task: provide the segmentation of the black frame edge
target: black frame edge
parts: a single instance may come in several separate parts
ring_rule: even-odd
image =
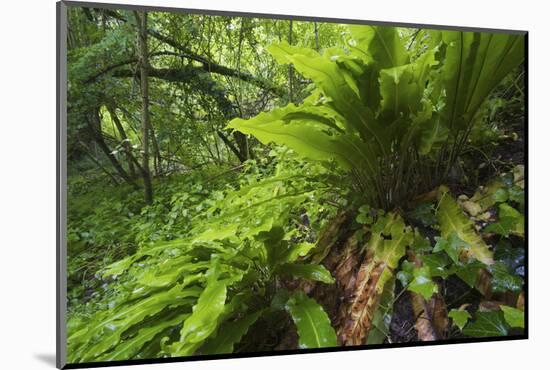
[[[298,354],[303,355],[319,353],[346,352],[351,351],[403,348],[412,347],[418,347],[459,344],[473,344],[491,342],[522,340],[528,339],[526,335],[515,335],[516,336],[470,338],[422,342],[403,343],[351,346],[353,347],[330,347],[314,349],[281,350],[277,351],[268,351],[234,354],[200,355],[194,356],[129,360],[110,361],[79,363],[70,363],[64,366],[63,369],[73,369],[135,365],[203,361],[230,359],[266,357],[277,356],[296,355]]]
[[[68,6],[76,6],[88,8],[98,8],[127,10],[150,11],[209,15],[216,16],[249,17],[275,19],[283,19],[301,21],[316,21],[330,23],[359,24],[365,24],[383,26],[434,29],[479,32],[504,33],[511,34],[524,34],[528,32],[527,30],[506,29],[497,29],[478,27],[458,26],[434,24],[411,23],[388,21],[381,21],[361,19],[336,18],[299,15],[260,13],[239,11],[231,11],[208,9],[170,7],[164,6],[137,5],[94,2],[87,2],[68,0],[61,1]]]
[[[66,136],[67,78],[67,5],[62,1],[57,1],[56,6],[56,226],[57,230],[56,235],[56,367],[60,369],[66,367],[66,269],[67,265],[66,260],[66,188]]]

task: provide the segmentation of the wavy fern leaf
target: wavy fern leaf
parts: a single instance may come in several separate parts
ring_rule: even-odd
[[[523,61],[524,55],[524,36],[499,33],[488,33],[453,31],[442,31],[442,39],[446,47],[443,69],[443,81],[447,97],[443,114],[451,130],[458,130],[466,127],[488,95],[503,78]]]
[[[466,248],[468,255],[485,264],[489,265],[494,262],[493,255],[488,246],[474,228],[473,222],[465,215],[459,205],[453,199],[446,191],[442,196],[437,211],[437,215],[441,230],[441,233],[444,238],[448,238],[452,233],[456,233],[459,238],[468,244],[469,248]]]

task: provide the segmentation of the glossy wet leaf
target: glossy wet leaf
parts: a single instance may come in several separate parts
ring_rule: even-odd
[[[435,277],[439,277],[446,278],[453,272],[449,267],[452,262],[451,260],[445,252],[440,252],[436,253],[432,253],[425,255],[421,257],[422,261],[425,266],[429,267],[431,275]]]
[[[447,254],[455,264],[459,264],[459,256],[462,249],[466,249],[470,247],[468,244],[459,237],[456,231],[452,231],[446,238],[436,237],[436,243],[433,249],[434,253],[442,251],[445,251]]]
[[[500,307],[504,314],[504,318],[508,325],[512,328],[524,328],[525,316],[523,311],[516,308],[504,305],[501,305]]]
[[[474,319],[465,326],[462,334],[473,337],[495,337],[506,336],[508,333],[508,325],[507,325],[502,311],[495,311],[483,312],[477,311],[474,316]]]
[[[430,299],[432,295],[438,292],[438,288],[437,284],[433,281],[428,267],[423,267],[419,268],[413,268],[413,278],[407,288],[409,290],[419,294],[426,300]]]
[[[467,284],[472,288],[476,287],[476,283],[478,279],[480,270],[486,267],[485,265],[477,261],[473,261],[468,263],[455,266],[454,271],[458,277],[459,277]]]
[[[180,340],[172,348],[175,354],[182,356],[192,354],[202,342],[212,334],[217,326],[217,319],[223,312],[227,295],[227,287],[225,281],[221,281],[211,280],[199,298],[190,317],[184,323],[180,333]]]
[[[298,332],[300,348],[319,348],[335,346],[337,345],[335,332],[325,311],[314,299],[310,298],[303,292],[295,292],[289,299],[286,305],[286,309],[290,314]]]
[[[493,292],[505,292],[507,291],[518,292],[522,289],[523,285],[523,279],[515,274],[508,270],[507,266],[502,262],[497,262],[491,266],[489,270],[492,276],[491,286]]]
[[[500,203],[506,202],[508,199],[508,191],[505,189],[498,189],[492,196],[495,202]]]
[[[451,318],[453,322],[453,324],[457,326],[461,331],[471,317],[470,313],[468,311],[459,309],[452,309],[448,314],[449,318]]]
[[[486,232],[493,232],[500,235],[507,237],[511,234],[515,234],[519,236],[523,236],[524,232],[524,216],[518,211],[509,205],[504,203],[499,205],[499,217],[498,222],[493,223],[488,225],[484,230]]]
[[[423,253],[432,251],[432,247],[429,239],[423,236],[418,232],[415,232],[415,234],[413,242],[411,246],[412,249],[417,253]]]
[[[495,254],[495,259],[505,264],[508,269],[506,270],[518,273],[518,269],[522,267],[525,263],[525,249],[523,245],[517,246],[513,246],[509,240],[502,240],[497,243]]]

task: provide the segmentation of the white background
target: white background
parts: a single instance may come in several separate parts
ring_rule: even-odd
[[[55,0],[8,0],[3,2],[0,23],[0,252],[0,353],[1,369],[41,369],[54,367],[55,349],[55,137]],[[550,80],[548,76],[550,42],[548,12],[544,1],[464,0],[441,1],[407,0],[339,0],[335,1],[307,0],[200,0],[146,0],[122,1],[110,0],[115,3],[122,3],[312,16],[529,30],[529,112],[529,170],[529,256],[530,340],[522,341],[318,354],[126,367],[118,369],[263,369],[297,368],[336,369],[355,367],[366,369],[391,369],[401,367],[408,369],[516,369],[531,365],[536,368],[545,367],[543,356],[550,347],[549,271],[550,247],[547,236],[549,215],[548,200],[548,160],[546,148],[550,137],[548,117]]]

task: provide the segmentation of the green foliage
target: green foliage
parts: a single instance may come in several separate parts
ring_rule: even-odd
[[[448,315],[452,320],[454,325],[458,327],[461,331],[471,317],[470,313],[468,311],[461,309],[453,309],[451,310],[450,310]]]
[[[424,299],[429,299],[433,294],[438,292],[438,288],[436,284],[432,281],[430,272],[428,267],[423,267],[421,268],[413,269],[413,279],[409,285],[407,289],[419,294],[423,296]]]
[[[524,328],[524,311],[520,310],[516,308],[504,305],[501,305],[500,307],[504,314],[504,318],[508,325],[512,328]]]
[[[329,271],[322,265],[309,264],[282,264],[279,269],[279,273],[283,275],[287,275],[310,280],[317,281],[330,284],[330,283],[334,283],[334,279],[331,275]]]
[[[239,318],[234,321],[223,324],[220,328],[216,336],[209,339],[200,349],[201,354],[215,354],[232,353],[234,349],[234,345],[240,342],[242,338],[247,332],[248,330],[258,319],[264,311],[260,310],[241,318]]]
[[[334,162],[343,172],[351,175],[355,184],[363,190],[365,199],[371,205],[384,208],[399,205],[419,190],[409,184],[419,185],[422,164],[447,149],[442,143],[450,140],[454,142],[444,174],[446,176],[470,130],[474,116],[491,91],[523,58],[523,42],[521,37],[512,35],[446,31],[425,31],[431,46],[414,59],[396,29],[391,27],[352,26],[351,51],[329,49],[322,55],[311,49],[289,45],[284,42],[270,46],[269,51],[279,63],[293,65],[296,70],[315,84],[315,91],[299,105],[290,104],[248,120],[234,119],[228,127],[253,135],[264,143],[272,142],[288,146],[304,157],[315,161]],[[436,165],[433,170],[437,176],[440,170]]]
[[[506,322],[502,311],[491,311],[485,312],[477,311],[474,316],[474,319],[466,325],[462,331],[466,335],[476,337],[493,337],[506,336],[509,328]]]
[[[520,277],[510,272],[506,265],[502,262],[498,261],[490,267],[490,271],[492,275],[492,279],[491,284],[493,292],[504,292],[509,291],[518,292],[522,289],[523,283],[523,279]]]
[[[300,348],[319,348],[336,346],[336,335],[327,315],[321,306],[302,292],[297,292],[290,297],[286,305],[286,308],[290,314],[297,328],[299,337],[299,344]]]
[[[343,303],[350,297],[342,282],[351,275],[350,284],[361,279],[369,289],[367,302],[354,302],[370,322],[361,343],[380,344],[391,339],[395,303],[407,289],[423,300],[446,298],[447,290],[459,284],[469,300],[479,295],[481,272],[489,272],[492,295],[521,293],[524,273],[524,170],[495,159],[490,165],[503,174],[477,189],[482,166],[473,171],[461,156],[466,148],[491,145],[509,138],[495,122],[509,102],[504,89],[517,86],[515,69],[523,60],[523,38],[515,35],[326,24],[292,21],[275,20],[150,13],[150,62],[151,165],[155,198],[152,204],[143,206],[139,165],[142,153],[140,89],[135,84],[135,23],[126,11],[118,19],[93,9],[87,14],[75,9],[71,15],[69,65],[68,324],[68,358],[72,363],[243,352],[276,348],[284,330],[297,331],[299,348],[319,348],[338,345],[333,321],[341,332],[341,320],[326,314],[316,293],[327,285]],[[476,312],[473,319],[463,308],[450,310],[449,316],[462,335],[475,337],[505,335],[523,327],[523,311],[503,305],[500,311]],[[472,197],[457,196],[463,190],[478,189]],[[346,221],[330,230],[339,215]],[[133,174],[128,182],[120,170]],[[451,281],[458,276],[467,286]]]
[[[228,281],[218,280],[218,268],[217,263],[215,260],[213,265],[207,273],[207,281],[204,289],[192,309],[192,314],[184,321],[183,326],[180,332],[180,339],[169,347],[162,350],[177,356],[183,356],[192,354],[214,331],[218,325],[218,320],[225,308],[225,303],[227,296],[227,289]],[[230,280],[240,280],[241,276],[235,275]]]
[[[385,341],[390,332],[390,326],[393,314],[393,306],[395,299],[395,279],[393,279],[385,284],[383,292],[381,296],[379,305],[372,320],[372,326],[367,339],[367,344],[380,344]]]
[[[301,208],[308,209],[313,200],[321,199],[323,187],[314,185],[314,179],[306,187],[291,173],[305,170],[286,166],[275,171],[276,175],[259,182],[252,175],[248,180],[246,174],[239,188],[212,192],[209,199],[204,197],[193,218],[209,221],[195,224],[184,237],[142,245],[137,252],[105,268],[102,274],[104,279],[114,279],[110,289],[116,292],[113,301],[95,308],[91,316],[85,318],[76,311],[70,318],[69,354],[73,362],[96,361],[103,358],[134,357],[146,346],[157,344],[156,355],[182,356],[213,351],[231,351],[249,329],[266,311],[276,290],[277,278],[308,279],[330,284],[335,281],[323,266],[300,262],[315,246],[306,240],[309,236],[306,229],[301,233],[293,226],[299,219],[293,210]],[[310,314],[312,303],[296,296],[290,305],[295,312]],[[180,319],[164,326],[164,317],[178,314]],[[129,342],[138,331],[148,333],[147,338]],[[224,334],[226,327],[235,331],[232,335]],[[304,345],[312,346],[307,333]],[[332,343],[332,339],[321,338],[321,343]],[[310,166],[313,176],[320,170]],[[311,204],[313,210],[319,210],[318,204]],[[322,309],[318,305],[315,315]]]
[[[454,233],[456,241],[460,240],[468,245],[468,255],[485,264],[491,264],[493,261],[492,253],[487,245],[476,231],[471,220],[466,217],[458,205],[447,192],[443,188],[441,198],[438,205],[437,215],[441,231],[443,237],[448,238]],[[461,247],[465,244],[459,243]],[[458,246],[455,242],[454,246]],[[452,249],[452,246],[447,249]]]
[[[455,264],[459,264],[459,256],[463,249],[469,249],[469,245],[461,239],[458,235],[456,231],[452,231],[447,238],[436,237],[436,243],[433,249],[433,252],[436,253],[444,250],[447,254]]]
[[[514,247],[511,241],[507,239],[503,239],[497,243],[497,247],[495,253],[495,259],[505,265],[507,270],[515,273],[516,274],[522,275],[522,273],[525,261],[525,249],[521,247]]]
[[[405,260],[402,264],[401,269],[396,276],[407,290],[420,294],[426,300],[430,299],[432,295],[438,292],[438,286],[432,279],[432,275],[430,271],[430,267],[427,265],[423,267],[417,267]]]
[[[487,232],[493,232],[502,236],[507,237],[511,234],[522,236],[524,232],[524,222],[525,224],[524,216],[520,212],[504,202],[499,205],[499,221],[491,224],[486,227],[484,231]]]
[[[435,215],[433,203],[425,202],[418,205],[411,213],[411,218],[420,222],[425,226],[432,226],[437,223],[437,219]]]

